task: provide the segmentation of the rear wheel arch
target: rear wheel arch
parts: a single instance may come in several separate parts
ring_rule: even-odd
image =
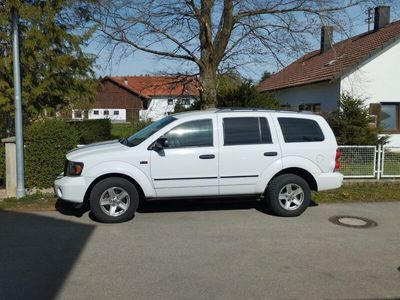
[[[316,191],[318,191],[318,185],[314,177],[311,173],[304,169],[295,167],[290,167],[292,168],[287,168],[280,171],[273,176],[268,183],[267,186],[268,188],[269,183],[274,179],[279,176],[286,174],[293,174],[298,176],[304,179],[308,184],[311,190]]]

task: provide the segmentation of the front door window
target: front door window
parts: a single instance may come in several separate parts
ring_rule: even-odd
[[[213,146],[213,134],[212,119],[205,119],[203,120],[197,120],[184,123],[177,126],[168,132],[165,136],[168,141],[168,148],[196,147],[202,147]]]

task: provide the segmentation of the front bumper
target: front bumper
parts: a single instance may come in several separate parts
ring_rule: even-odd
[[[90,178],[78,176],[76,177],[58,176],[54,183],[54,190],[56,195],[63,200],[78,203],[83,203],[85,194],[89,186],[93,182],[94,178]]]
[[[338,172],[334,172],[330,173],[322,173],[315,177],[317,183],[318,191],[320,191],[334,189],[341,187],[343,182],[343,174],[342,174]]]

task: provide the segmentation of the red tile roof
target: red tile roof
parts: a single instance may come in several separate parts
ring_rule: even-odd
[[[380,51],[400,38],[400,21],[396,21],[385,26],[377,31],[370,31],[337,43],[330,49],[323,53],[318,50],[309,53],[300,58],[277,73],[268,78],[259,84],[258,89],[261,91],[272,91],[290,87],[331,80],[338,78],[347,71],[350,70],[370,57]]]
[[[149,76],[113,76],[104,78],[104,80],[108,79],[121,86],[125,87],[134,93],[147,98],[157,96],[179,96],[183,95],[194,96],[199,96],[198,87],[198,82],[196,77],[180,76]]]

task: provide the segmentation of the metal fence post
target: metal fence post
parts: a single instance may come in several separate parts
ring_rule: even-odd
[[[377,179],[379,180],[381,177],[381,164],[382,154],[381,156],[382,152],[382,145],[378,145],[377,150],[377,167],[376,165],[377,171]]]

